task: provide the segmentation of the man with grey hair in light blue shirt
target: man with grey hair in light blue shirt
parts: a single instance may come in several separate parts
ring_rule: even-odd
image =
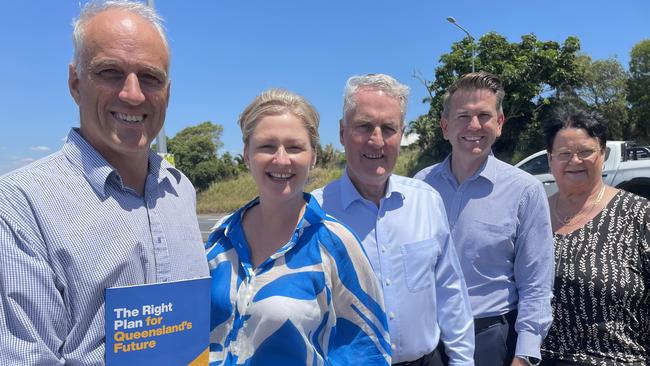
[[[347,164],[343,177],[313,192],[325,211],[350,227],[360,238],[374,270],[382,285],[390,335],[393,361],[395,365],[443,365],[437,347],[440,340],[444,344],[450,365],[473,365],[473,321],[463,277],[451,237],[441,198],[431,187],[420,181],[392,174],[399,152],[409,89],[388,75],[370,74],[351,77],[346,84],[343,113],[340,123],[340,139],[345,148]]]
[[[0,365],[101,365],[105,363],[104,292],[105,288],[173,281],[208,276],[208,270],[195,211],[195,190],[187,178],[148,148],[163,125],[169,96],[169,53],[159,18],[154,11],[142,3],[125,1],[92,1],[85,6],[74,27],[75,56],[68,69],[68,88],[79,109],[80,127],[71,129],[61,150],[0,178],[0,341]]]
[[[469,293],[475,324],[475,361],[478,366],[517,366],[540,363],[540,345],[552,324],[551,301],[554,269],[553,244],[549,210],[545,193],[541,183],[529,174],[497,159],[492,154],[491,147],[501,132],[505,119],[502,108],[505,92],[498,77],[484,72],[477,72],[461,76],[447,91],[443,100],[443,111],[440,122],[443,134],[452,146],[452,153],[443,162],[420,171],[416,176],[433,186],[442,196]]]

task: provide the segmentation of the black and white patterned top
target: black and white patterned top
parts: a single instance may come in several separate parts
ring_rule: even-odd
[[[555,234],[555,250],[556,274],[554,288],[553,311],[554,321],[543,345],[543,357],[598,365],[650,365],[650,204],[648,200],[620,190],[600,213],[580,229],[564,235]]]

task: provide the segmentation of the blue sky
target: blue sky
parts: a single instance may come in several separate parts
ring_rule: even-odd
[[[338,146],[338,130],[343,86],[348,76],[372,72],[388,73],[412,87],[412,94],[407,119],[412,120],[429,109],[421,101],[427,90],[411,75],[417,70],[430,79],[440,56],[449,51],[451,43],[462,39],[464,34],[444,19],[452,15],[477,38],[489,31],[495,31],[516,42],[522,34],[533,33],[540,39],[562,41],[571,34],[580,38],[583,51],[596,59],[617,56],[627,69],[631,46],[650,37],[650,0],[573,0],[521,1],[349,0],[310,1],[290,0],[243,0],[201,1],[155,0],[155,7],[165,19],[172,51],[172,89],[166,124],[167,135],[172,136],[183,128],[209,120],[224,126],[222,151],[241,152],[242,143],[236,122],[238,115],[256,94],[269,87],[283,87],[302,94],[314,104],[321,114],[321,141]],[[59,149],[69,129],[78,125],[78,110],[67,90],[67,66],[71,57],[71,21],[79,13],[79,2],[70,0],[2,1],[0,5],[0,175]]]

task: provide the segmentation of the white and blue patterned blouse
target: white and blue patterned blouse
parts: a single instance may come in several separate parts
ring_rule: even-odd
[[[311,195],[303,194],[308,206],[290,241],[256,268],[252,266],[249,248],[243,231],[242,218],[247,209],[259,203],[259,199],[253,200],[227,218],[210,234],[206,247],[212,281],[210,365],[355,365],[390,365],[390,344],[381,290],[367,258],[358,240],[345,226],[326,214]]]

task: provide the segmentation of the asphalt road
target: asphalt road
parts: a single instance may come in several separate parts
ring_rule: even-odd
[[[201,232],[204,242],[207,241],[208,236],[212,228],[216,223],[221,218],[227,214],[217,214],[215,215],[198,215],[198,219]]]

